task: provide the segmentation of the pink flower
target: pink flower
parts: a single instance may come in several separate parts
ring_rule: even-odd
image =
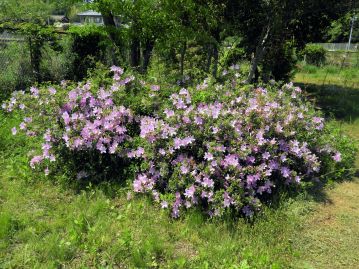
[[[150,87],[152,91],[159,91],[160,90],[160,86],[158,85],[151,85],[151,87]]]
[[[113,66],[109,69],[113,72],[114,72],[119,75],[122,75],[124,71],[121,67],[115,66]]]
[[[210,188],[214,186],[214,181],[208,177],[204,177],[202,184],[204,187],[210,187]]]
[[[67,125],[70,123],[70,117],[67,111],[65,111],[62,115],[62,117],[66,126]]]
[[[332,157],[335,162],[340,162],[342,160],[341,155],[341,154],[342,153],[338,152]]]
[[[187,165],[182,165],[180,168],[182,174],[188,174],[189,173],[189,169]]]
[[[230,207],[231,204],[235,204],[234,203],[233,197],[232,199],[229,194],[227,193],[229,192],[224,192],[224,199],[223,204],[225,208]]]
[[[206,152],[204,156],[204,159],[209,161],[213,160],[213,155],[211,153],[207,152]]]
[[[165,113],[167,118],[173,117],[175,114],[173,110],[171,110],[165,109],[164,112]]]
[[[39,93],[39,89],[35,87],[31,87],[30,90],[31,94],[35,97],[38,97]]]
[[[41,161],[42,163],[43,157],[44,156],[35,156],[31,159],[30,164],[30,166],[33,170],[35,167],[35,165],[40,163]]]
[[[225,158],[223,162],[223,166],[226,167],[230,166],[237,167],[239,163],[238,157],[236,155],[232,154],[225,156]]]
[[[177,138],[174,139],[174,149],[178,149],[182,147],[184,147],[194,142],[195,140],[193,136],[189,136],[191,137],[187,137],[183,139]]]
[[[193,198],[195,193],[195,189],[196,190],[194,185],[192,185],[192,186],[186,189],[184,195],[188,198]]]
[[[164,208],[168,208],[168,203],[166,201],[162,201],[161,204],[161,208],[166,209]]]
[[[270,156],[271,155],[267,152],[266,152],[262,154],[263,159],[268,160]]]
[[[51,95],[55,95],[57,91],[56,90],[55,88],[51,87],[49,87],[48,90],[50,94]]]

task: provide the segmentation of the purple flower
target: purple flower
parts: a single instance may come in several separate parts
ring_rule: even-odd
[[[70,117],[67,111],[65,111],[62,115],[62,117],[64,121],[65,125],[69,125],[70,121]]]
[[[14,127],[11,129],[12,135],[16,135],[17,134],[17,130],[16,127]]]
[[[31,159],[30,164],[30,166],[33,170],[34,169],[36,164],[38,164],[43,161],[43,156],[35,156]]]
[[[204,124],[203,123],[203,119],[200,117],[196,116],[194,120],[195,124],[200,125]]]
[[[180,168],[182,174],[188,174],[189,173],[189,169],[187,165],[182,165]]]
[[[213,160],[214,157],[213,156],[210,152],[206,152],[204,156],[204,159],[209,161]]]
[[[275,129],[277,133],[282,133],[283,131],[283,127],[279,124],[281,123],[277,123],[276,128]]]
[[[29,123],[31,123],[32,122],[32,118],[30,117],[25,117],[24,120],[24,122]]]
[[[312,121],[317,124],[318,124],[322,123],[324,119],[319,117],[313,117]]]
[[[255,175],[247,175],[247,183],[249,187],[255,187],[258,180],[260,180],[260,176],[257,174],[253,174]]]
[[[35,97],[38,97],[39,93],[39,89],[35,87],[31,87],[30,90],[31,94]]]
[[[100,150],[100,153],[106,153],[106,151],[107,151],[105,146],[100,141],[96,144],[96,148],[99,152]]]
[[[141,174],[137,176],[138,177],[134,180],[133,187],[135,192],[144,192],[153,189],[155,182],[153,178],[149,178],[146,174]]]
[[[225,156],[223,163],[223,166],[226,167],[230,166],[237,167],[239,163],[238,158],[236,155],[232,154]]]
[[[250,206],[244,206],[242,209],[242,211],[245,215],[247,217],[251,217],[254,213],[252,209],[251,210]]]
[[[202,180],[202,184],[204,187],[208,187],[210,188],[214,186],[214,181],[208,177],[204,177],[203,182]]]
[[[288,167],[282,167],[281,169],[281,173],[284,178],[288,178],[290,175],[290,171]]]
[[[114,72],[119,75],[122,75],[124,71],[121,67],[113,66],[112,65],[110,69],[113,73]]]
[[[196,190],[194,185],[191,185],[191,187],[187,188],[185,191],[184,195],[188,198],[194,198],[194,195]]]
[[[19,127],[21,130],[25,130],[26,129],[26,125],[23,121],[22,123],[20,123]]]
[[[341,159],[341,154],[342,153],[338,152],[332,157],[335,162],[340,162],[342,158]]]
[[[262,154],[262,156],[264,160],[268,160],[271,155],[267,152],[266,152]]]
[[[151,87],[150,87],[152,91],[159,91],[160,90],[160,86],[158,85],[151,85]]]
[[[225,208],[230,207],[231,204],[235,204],[234,203],[233,197],[232,199],[229,194],[227,193],[229,192],[224,192],[224,198],[223,205]]]
[[[168,208],[168,203],[166,201],[162,201],[161,204],[161,208],[166,209],[164,208]]]
[[[51,87],[49,87],[48,90],[50,94],[51,95],[55,95],[57,91],[56,90],[55,88]]]
[[[182,147],[184,147],[188,145],[193,143],[195,140],[193,136],[190,136],[183,139],[177,138],[174,139],[174,149],[178,149]]]
[[[175,114],[173,110],[171,110],[165,109],[164,112],[165,113],[167,118],[173,117]]]

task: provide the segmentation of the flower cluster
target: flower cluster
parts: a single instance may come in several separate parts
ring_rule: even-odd
[[[133,76],[127,77],[122,79],[123,69],[113,66],[111,69],[113,76],[112,84],[107,89],[103,87],[96,88],[89,82],[75,86],[63,82],[59,91],[52,87],[41,88],[31,87],[29,95],[24,92],[15,92],[10,100],[2,105],[3,109],[9,112],[19,108],[25,115],[22,123],[17,127],[12,128],[12,134],[17,134],[18,130],[25,131],[28,136],[43,136],[42,153],[33,157],[30,162],[30,166],[34,168],[45,161],[54,162],[57,149],[63,144],[71,151],[89,151],[94,150],[101,154],[115,154],[124,158],[129,150],[120,146],[131,138],[128,133],[128,129],[134,122],[133,113],[122,105],[116,105],[113,100],[113,95],[123,87],[135,79]],[[45,168],[45,173],[49,174],[49,169]],[[44,125],[49,127],[44,130]]]
[[[113,154],[118,152],[118,146],[126,140],[130,138],[127,132],[127,125],[133,121],[132,112],[123,106],[116,106],[111,98],[113,93],[100,89],[97,96],[93,96],[89,90],[90,86],[88,83],[83,86],[75,89],[69,92],[68,97],[69,102],[64,105],[61,110],[61,118],[64,124],[64,131],[62,135],[62,139],[71,150],[88,150],[94,147],[101,153],[108,153]]]
[[[54,87],[32,87],[29,93],[17,92],[1,107],[8,112],[16,111],[24,117],[22,122],[11,130],[13,134],[23,132],[30,136],[42,137],[41,154],[32,157],[29,164],[33,168],[43,166],[45,174],[49,173],[49,165],[57,159],[68,160],[79,158],[80,165],[71,165],[77,172],[77,178],[96,177],[96,173],[112,170],[119,177],[117,168],[123,164],[134,165],[129,170],[138,172],[134,179],[130,178],[134,193],[150,193],[159,205],[171,211],[173,217],[179,217],[183,210],[193,207],[201,208],[211,216],[220,216],[228,212],[250,217],[260,209],[262,203],[271,197],[276,190],[314,179],[324,173],[327,167],[346,159],[347,153],[336,150],[336,139],[332,138],[330,143],[325,141],[324,119],[309,105],[302,101],[300,89],[288,83],[281,88],[261,88],[239,87],[238,66],[233,66],[224,76],[229,78],[222,84],[214,84],[208,79],[196,87],[189,89],[182,88],[174,93],[165,87],[144,82],[132,83],[134,76],[124,76],[124,70],[114,65],[111,69],[112,78],[101,84],[95,78],[85,83],[73,84],[65,81]],[[95,162],[90,168],[81,164]],[[230,77],[232,70],[236,75]]]
[[[324,128],[323,119],[314,115],[312,110],[300,101],[300,89],[288,84],[278,91],[270,92],[262,88],[223,93],[218,95],[223,97],[211,103],[192,104],[190,92],[186,89],[181,89],[178,94],[171,94],[172,105],[164,109],[158,117],[144,117],[141,121],[141,136],[145,141],[147,152],[141,154],[148,163],[149,170],[140,172],[133,184],[134,191],[138,193],[152,193],[155,199],[165,208],[170,207],[173,217],[178,217],[182,209],[193,207],[202,207],[212,216],[219,216],[229,210],[248,216],[252,215],[259,209],[261,202],[279,186],[286,186],[299,183],[304,180],[310,180],[320,172],[320,154],[332,154],[334,161],[340,161],[340,154],[331,148],[319,149],[316,138]],[[195,92],[204,88],[197,87]]]

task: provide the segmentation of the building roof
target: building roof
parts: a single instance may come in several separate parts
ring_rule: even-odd
[[[80,16],[102,16],[101,13],[97,12],[93,10],[86,10],[88,11],[81,12],[76,15]]]

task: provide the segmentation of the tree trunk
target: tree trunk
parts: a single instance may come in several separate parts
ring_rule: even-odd
[[[137,36],[134,36],[131,43],[131,50],[130,61],[131,67],[138,68],[140,65],[140,58],[141,54],[140,49],[140,41]]]
[[[187,44],[185,40],[182,45],[180,59],[180,73],[183,80],[184,74],[184,65],[185,55],[187,47]]]
[[[218,64],[219,56],[218,47],[216,43],[213,48],[213,64],[212,75],[215,79],[217,76]]]
[[[254,78],[257,71],[258,65],[260,63],[264,56],[266,51],[266,44],[268,40],[270,31],[270,27],[269,24],[265,30],[264,28],[260,39],[260,43],[257,45],[256,50],[253,56],[252,57],[251,63],[250,70],[247,80],[246,79],[245,83],[252,83]]]
[[[115,33],[115,31],[113,31],[117,26],[113,15],[111,11],[107,11],[103,10],[101,13],[104,23],[105,26],[110,28],[109,31],[109,37],[112,42],[114,46],[111,47],[111,55],[112,61],[114,65],[118,65],[118,60],[116,54],[117,49],[120,47],[117,41],[118,39]]]
[[[208,47],[207,61],[205,69],[205,70],[208,74],[210,71],[211,64],[212,58],[213,54],[212,56],[213,50],[211,44],[209,44]]]
[[[35,80],[39,83],[41,82],[40,65],[42,53],[41,54],[41,49],[43,45],[43,42],[39,40],[38,39],[37,37],[31,38],[33,37],[29,37],[29,38],[30,58],[32,70],[34,75]]]
[[[143,63],[142,72],[145,73],[146,73],[150,62],[150,60],[154,46],[154,41],[152,40],[147,40],[145,44],[145,47],[143,51]]]

